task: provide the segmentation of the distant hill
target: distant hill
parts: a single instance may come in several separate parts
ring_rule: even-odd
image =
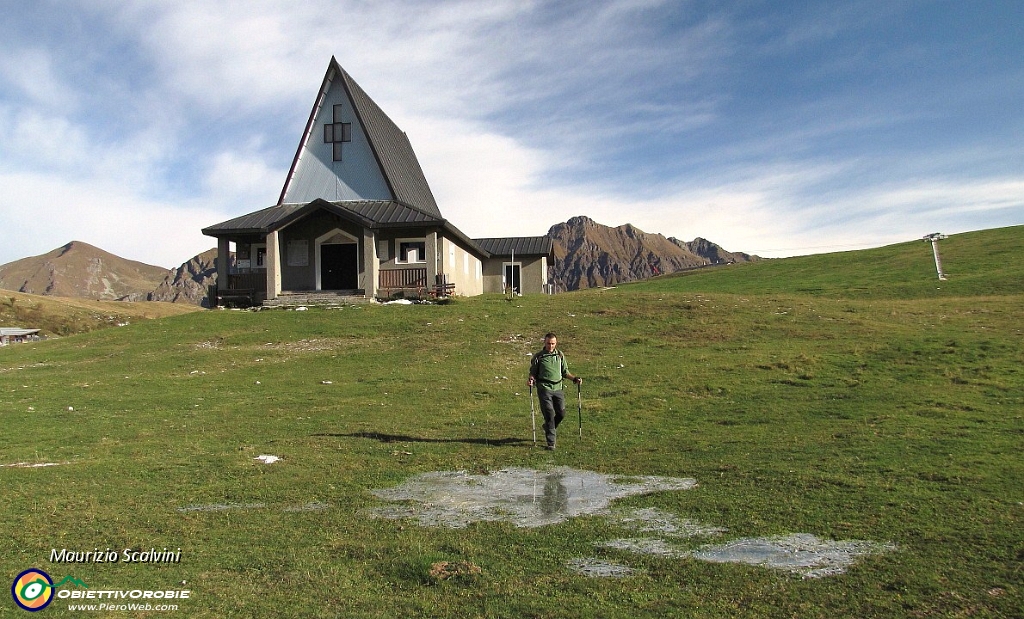
[[[0,288],[37,295],[85,298],[99,300],[117,300],[133,294],[152,292],[168,274],[168,269],[122,258],[81,241],[73,241],[46,254],[22,259],[0,266]]]
[[[573,290],[614,285],[680,271],[727,263],[757,261],[758,257],[742,253],[727,251],[715,243],[699,238],[691,242],[685,242],[658,234],[647,233],[629,223],[615,228],[602,225],[585,216],[578,216],[551,227],[547,234],[554,242],[554,257],[551,275],[559,290]]]
[[[0,266],[0,289],[45,296],[133,302],[144,301],[157,301],[208,306],[206,287],[216,282],[216,247],[191,258],[177,268],[170,270],[122,258],[81,241],[73,241],[46,254],[22,259]]]

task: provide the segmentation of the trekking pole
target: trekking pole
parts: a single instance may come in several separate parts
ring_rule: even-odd
[[[531,384],[529,387],[529,393],[531,408],[531,418],[533,433],[533,441],[534,447],[536,447],[537,439],[536,433],[535,412],[534,403],[532,393],[533,387]]]
[[[578,412],[579,434],[579,439],[582,440],[582,411],[581,388],[581,383],[577,383],[578,393]]]

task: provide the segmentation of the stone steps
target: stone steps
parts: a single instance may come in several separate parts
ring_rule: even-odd
[[[364,290],[342,290],[340,291],[328,291],[281,293],[278,298],[265,300],[262,305],[266,307],[328,306],[363,304],[370,303],[370,299],[366,298]]]

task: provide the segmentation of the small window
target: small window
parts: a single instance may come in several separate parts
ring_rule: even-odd
[[[399,244],[399,249],[397,258],[400,263],[426,263],[425,246],[425,241],[401,241]]]
[[[256,246],[255,250],[256,256],[256,263],[255,268],[266,268],[266,258],[267,250],[265,246]]]

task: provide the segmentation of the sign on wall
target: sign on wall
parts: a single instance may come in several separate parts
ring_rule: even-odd
[[[308,266],[309,262],[308,247],[308,240],[290,240],[287,246],[287,266],[300,267]]]

